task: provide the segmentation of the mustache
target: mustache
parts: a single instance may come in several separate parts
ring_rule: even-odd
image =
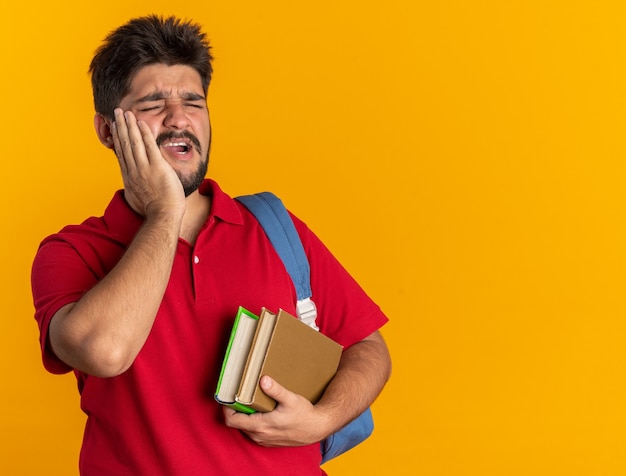
[[[162,143],[166,142],[166,141],[170,142],[177,139],[188,139],[200,153],[201,151],[201,146],[199,141],[197,137],[191,133],[187,131],[177,132],[170,132],[172,131],[159,134],[156,139],[156,144],[160,147]]]

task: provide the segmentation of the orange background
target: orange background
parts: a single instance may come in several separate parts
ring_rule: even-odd
[[[107,2],[9,2],[2,14],[2,187],[3,220],[1,290],[4,310],[0,325],[1,352],[0,475],[75,475],[83,422],[73,376],[48,376],[41,366],[29,284],[30,264],[40,239],[66,225],[100,213],[121,182],[114,157],[98,143],[92,124],[93,111],[87,70],[91,55],[107,32],[132,17],[153,12],[190,17],[204,24],[213,42],[216,72],[209,99],[214,129],[214,144],[209,172],[231,195],[271,189],[314,229],[392,319],[384,331],[395,364],[392,379],[374,407],[377,428],[373,437],[355,451],[326,465],[330,475],[626,475],[625,299],[625,166],[626,4],[622,1],[387,0],[294,2],[285,0],[231,2],[220,0],[178,2],[111,0]]]

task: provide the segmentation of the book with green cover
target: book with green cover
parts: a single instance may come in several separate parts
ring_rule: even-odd
[[[258,316],[240,306],[235,317],[215,393],[215,398],[219,403],[223,404],[243,413],[255,413],[253,409],[236,401],[236,394],[239,387],[247,358],[254,338],[258,320]]]

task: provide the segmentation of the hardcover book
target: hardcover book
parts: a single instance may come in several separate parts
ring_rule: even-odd
[[[248,354],[252,344],[256,329],[258,320],[258,316],[240,306],[235,318],[226,351],[216,389],[215,398],[218,402],[233,408],[238,411],[246,413],[252,413],[255,411],[235,401],[235,397],[240,384]]]
[[[326,387],[335,374],[342,354],[342,346],[326,336],[316,331],[282,309],[276,315],[264,308],[259,319],[235,400],[245,408],[267,413],[275,408],[276,402],[261,390],[259,383],[261,376],[268,375],[289,390],[303,396],[314,404],[319,400]]]

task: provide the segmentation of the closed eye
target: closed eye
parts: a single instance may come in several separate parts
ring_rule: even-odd
[[[165,104],[163,102],[153,103],[144,103],[143,107],[139,109],[139,111],[144,112],[146,112],[156,110],[164,107]]]

